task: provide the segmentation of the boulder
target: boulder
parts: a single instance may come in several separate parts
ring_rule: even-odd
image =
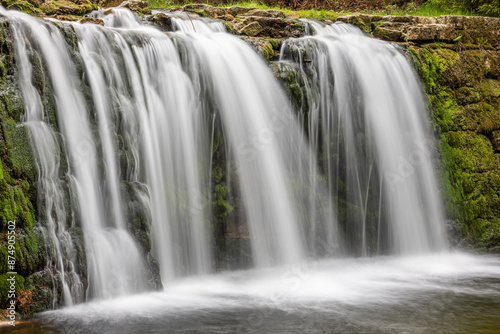
[[[89,24],[97,24],[103,26],[104,26],[104,21],[100,19],[88,17],[86,17],[82,19],[79,21],[81,24],[91,23]]]
[[[76,3],[70,1],[64,0],[59,1],[48,1],[40,6],[42,12],[47,15],[83,15],[97,9],[97,7],[88,0],[83,0]]]
[[[146,8],[148,5],[147,1],[137,0],[129,0],[121,3],[118,7],[122,8],[126,8],[132,11],[137,12],[142,10]]]
[[[236,23],[235,27],[239,30],[240,34],[255,37],[281,38],[292,37],[299,37],[303,35],[305,31],[305,24],[295,20],[268,17],[250,16],[245,16],[241,21]]]
[[[157,26],[161,28],[162,30],[167,31],[174,31],[173,26],[172,17],[168,16],[163,13],[159,13],[152,16],[151,16],[149,20]]]

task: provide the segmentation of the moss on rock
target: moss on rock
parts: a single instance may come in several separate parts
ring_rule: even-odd
[[[15,290],[16,294],[25,288],[24,287],[25,279],[21,276],[17,274],[2,274],[0,277],[0,308],[5,309],[8,305],[10,299],[9,296],[11,285],[10,281],[8,279],[14,278],[15,284],[14,282]]]
[[[75,15],[80,16],[90,12],[97,9],[97,6],[86,0],[81,0],[77,3],[69,1],[63,0],[56,1],[52,0],[44,3],[40,6],[40,10],[46,15]]]
[[[443,165],[442,178],[448,216],[454,221],[451,230],[460,231],[459,239],[463,239],[470,245],[488,250],[497,248],[500,238],[500,160],[497,153],[497,133],[500,129],[500,83],[497,78],[499,70],[496,65],[500,52],[480,50],[462,50],[456,51],[440,48],[435,45],[410,49],[427,92],[432,112],[435,129],[440,135],[440,151]]]
[[[35,16],[39,17],[42,15],[42,11],[35,5],[27,1],[22,0],[20,1],[8,1],[9,5],[6,8],[9,10],[16,10]]]

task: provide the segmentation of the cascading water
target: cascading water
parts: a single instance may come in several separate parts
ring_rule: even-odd
[[[25,125],[30,129],[38,161],[43,221],[56,245],[57,269],[61,274],[66,300],[80,301],[82,284],[74,270],[75,253],[69,232],[80,225],[84,234],[88,284],[87,298],[103,298],[138,292],[159,286],[153,279],[157,258],[162,282],[166,286],[178,277],[215,272],[212,208],[215,139],[222,136],[225,168],[242,200],[240,220],[248,227],[255,267],[298,264],[308,257],[333,257],[345,254],[344,238],[352,254],[365,255],[393,251],[404,253],[429,251],[444,244],[439,202],[428,147],[420,145],[429,137],[420,87],[405,57],[393,46],[367,38],[342,24],[324,27],[311,23],[318,35],[285,41],[281,66],[296,61],[302,74],[307,103],[298,117],[271,70],[245,42],[225,32],[223,23],[173,14],[171,18],[175,32],[166,33],[143,23],[126,9],[95,13],[106,26],[74,23],[47,23],[18,12],[3,12],[12,23],[26,112]],[[34,83],[37,63],[43,70],[37,75],[48,79],[43,89]],[[303,132],[297,119],[307,119],[307,130]]]
[[[286,41],[282,50],[281,62],[294,61],[300,65],[300,71],[305,79],[305,90],[308,102],[307,127],[311,146],[322,157],[321,170],[327,175],[329,192],[335,197],[337,210],[346,213],[343,218],[345,230],[353,252],[363,255],[392,252],[401,253],[420,253],[443,248],[446,244],[442,224],[441,200],[437,190],[431,159],[432,137],[419,83],[407,59],[397,46],[367,37],[357,28],[341,23],[325,26],[310,20],[315,35]]]
[[[63,285],[63,296],[65,305],[71,305],[75,302],[81,302],[83,298],[83,286],[74,268],[76,261],[76,252],[71,235],[65,226],[73,226],[75,222],[68,223],[67,219],[71,219],[71,214],[65,209],[64,184],[59,178],[61,161],[60,150],[56,136],[48,124],[43,121],[44,115],[41,97],[33,85],[31,78],[32,69],[26,45],[21,33],[16,30],[14,37],[18,42],[16,46],[17,59],[19,65],[21,88],[26,107],[23,123],[29,130],[31,140],[37,154],[36,158],[39,166],[39,183],[40,187],[39,194],[40,215],[46,226],[44,233],[49,250],[52,246],[56,264],[48,264],[49,267],[54,266],[59,274]],[[55,297],[52,306],[56,306]],[[69,262],[64,266],[64,259]],[[52,253],[47,258],[53,258]]]
[[[308,175],[316,174],[314,160],[295,121],[290,105],[271,72],[246,43],[224,32],[221,24],[172,18],[178,33],[167,35],[150,26],[142,25],[129,11],[116,9],[110,14],[102,17],[107,26],[72,24],[78,43],[69,46],[60,28],[19,13],[6,12],[18,37],[17,49],[28,77],[32,66],[22,54],[28,52],[39,58],[46,69],[58,122],[51,122],[49,112],[42,108],[41,95],[26,77],[24,93],[26,103],[37,105],[36,120],[48,133],[33,131],[34,147],[44,156],[49,151],[61,160],[67,156],[69,167],[64,177],[68,179],[77,223],[83,227],[88,271],[88,298],[101,298],[145,290],[147,281],[141,252],[149,252],[148,240],[133,238],[134,211],[123,204],[126,199],[135,198],[143,230],[151,223],[152,253],[159,261],[163,283],[180,276],[213,272],[209,213],[212,142],[216,118],[225,139],[227,154],[233,156],[244,204],[243,209],[250,230],[254,264],[258,266],[297,263],[307,255],[326,251],[316,251],[315,238],[325,240],[326,247],[341,245],[327,192]],[[62,218],[52,217],[60,226],[60,231],[72,229]],[[42,174],[54,168],[42,163],[38,163]],[[61,189],[53,188],[56,195],[69,201]],[[309,233],[306,224],[315,224],[315,233]],[[58,142],[55,134],[61,132],[62,141]],[[45,137],[54,138],[48,143]]]
[[[84,231],[89,287],[88,295],[96,298],[113,296],[143,290],[140,284],[146,280],[142,276],[140,256],[135,242],[125,230],[118,195],[117,183],[115,178],[118,172],[111,161],[116,157],[103,150],[109,149],[109,139],[104,136],[99,139],[104,142],[102,155],[106,155],[104,161],[99,158],[93,131],[85,101],[80,89],[75,66],[71,58],[64,36],[57,27],[49,23],[44,23],[25,14],[14,12],[9,12],[14,33],[19,43],[25,42],[30,54],[36,54],[42,64],[46,67],[53,93],[57,118],[69,164],[69,170],[64,177],[70,185],[71,193],[76,199],[73,206],[78,215]],[[49,115],[36,109],[43,105],[35,89],[23,89],[25,100],[31,102],[27,109],[32,108],[27,117],[28,122],[31,118],[38,122],[38,128],[43,130],[33,130],[31,134],[39,154],[53,153],[56,157],[56,162],[61,160],[56,143],[50,129]],[[65,229],[72,227],[63,225],[65,221],[58,209],[57,202],[46,203],[48,212],[56,210],[57,216],[47,216],[48,225],[52,224],[51,219],[58,219],[59,235],[66,235]],[[51,166],[43,160],[39,160],[42,187],[47,183],[57,183],[61,181],[52,181],[55,166]],[[54,192],[53,197],[65,196],[61,188],[54,187],[41,189]],[[98,124],[103,124],[106,120],[98,113]],[[26,60],[22,54],[17,54],[21,62]],[[29,74],[31,65],[25,62],[26,67]],[[102,171],[99,164],[105,165]],[[53,159],[48,154],[47,159]],[[66,201],[72,200],[66,197]]]

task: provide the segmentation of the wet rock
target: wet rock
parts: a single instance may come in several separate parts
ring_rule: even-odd
[[[251,37],[241,36],[240,38],[250,45],[258,54],[267,60],[274,60],[279,58],[279,52],[282,42],[281,40],[273,39],[259,38],[255,38]]]
[[[82,24],[87,24],[85,23],[95,24],[99,25],[104,26],[104,21],[100,19],[88,17],[86,17],[78,21]]]
[[[148,254],[147,259],[147,265],[149,270],[147,272],[147,284],[150,289],[155,290],[161,290],[163,287],[162,282],[161,284],[160,267],[158,261],[150,254]]]
[[[26,278],[24,285],[25,290],[30,292],[30,300],[28,305],[23,305],[26,314],[32,314],[52,309],[61,307],[63,303],[63,286],[59,275],[54,274],[54,272],[48,268],[35,273]]]
[[[382,17],[382,16],[373,15],[359,14],[355,14],[353,15],[347,15],[338,17],[337,20],[338,21],[354,25],[361,29],[363,31],[367,33],[370,33],[373,29],[373,22],[381,21]]]
[[[151,22],[165,31],[174,31],[173,26],[172,17],[168,16],[163,13],[159,13],[150,17],[149,20]]]
[[[305,31],[305,25],[301,22],[293,20],[269,17],[247,16],[242,20],[234,25],[239,30],[241,34],[256,37],[280,38],[293,37],[299,37],[303,35]],[[258,28],[260,25],[261,29]]]

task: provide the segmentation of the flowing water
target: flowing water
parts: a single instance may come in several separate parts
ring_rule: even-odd
[[[306,79],[305,90],[309,102],[307,127],[312,148],[322,157],[321,166],[328,179],[328,188],[337,201],[336,208],[342,208],[342,201],[356,205],[359,209],[350,211],[344,220],[354,252],[364,256],[384,252],[404,254],[428,252],[441,248],[446,244],[442,226],[443,216],[430,156],[433,148],[428,119],[422,97],[419,83],[406,57],[396,46],[365,36],[358,28],[344,24],[334,24],[325,27],[310,21],[316,35],[286,41],[282,49],[281,61],[299,63],[301,72]]]
[[[149,332],[249,333],[426,332],[491,332],[499,318],[499,257],[443,253],[446,243],[438,189],[431,157],[433,145],[419,83],[404,53],[395,46],[365,37],[359,30],[345,25],[322,26],[309,21],[313,35],[285,41],[276,68],[293,72],[302,91],[301,104],[286,94],[265,62],[242,40],[225,32],[223,23],[171,13],[173,32],[166,33],[144,23],[125,8],[92,14],[103,20],[106,26],[42,21],[21,13],[1,10],[11,22],[21,87],[26,110],[22,126],[28,127],[39,170],[39,216],[55,270],[62,280],[65,305],[82,304],[44,314],[14,330],[54,333]],[[229,221],[220,223],[220,206],[230,213],[229,195],[237,197],[240,241],[250,240],[250,259],[246,270],[221,272],[218,227],[230,228]],[[80,228],[84,239],[86,265],[79,267],[74,239]],[[154,272],[158,265],[162,283],[155,281]],[[164,292],[148,292],[163,284]]]
[[[474,256],[456,253],[420,256],[384,257],[305,262],[300,265],[263,271],[234,272],[182,280],[168,287],[164,292],[145,294],[79,305],[71,308],[44,313],[31,322],[18,325],[17,332],[22,333],[266,333],[321,333],[325,334],[346,333],[497,333],[500,320],[500,256]]]

